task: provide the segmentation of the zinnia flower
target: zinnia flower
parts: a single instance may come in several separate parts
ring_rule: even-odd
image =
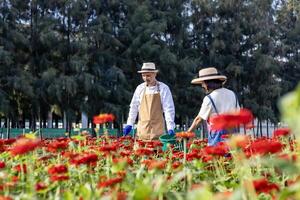
[[[176,133],[176,137],[181,138],[191,138],[195,137],[195,133],[193,132],[178,132],[180,133]]]
[[[127,157],[121,157],[119,158],[115,158],[113,159],[113,163],[117,163],[115,164],[120,163],[125,163],[129,165],[132,165],[133,164],[133,160]]]
[[[107,152],[116,151],[118,147],[118,145],[117,144],[114,144],[110,145],[106,145],[99,148],[99,151],[103,152]]]
[[[102,124],[107,122],[111,122],[114,121],[115,117],[113,114],[99,114],[98,116],[94,116],[93,119],[93,123],[96,124]]]
[[[209,121],[211,125],[211,129],[214,130],[220,130],[234,128],[240,125],[241,124],[245,124],[245,125],[249,123],[253,120],[253,115],[251,111],[247,109],[241,109],[237,112],[224,114],[216,115],[210,118]]]
[[[145,160],[141,162],[146,165],[149,170],[156,169],[164,169],[166,165],[167,161],[165,160]]]
[[[47,185],[46,184],[42,182],[38,182],[37,184],[36,182],[35,189],[37,191],[43,190],[47,188]]]
[[[27,168],[26,164],[21,165],[19,164],[15,166],[14,169],[14,170],[18,172],[22,172],[23,171],[25,173],[27,173]]]
[[[48,170],[48,172],[50,175],[55,174],[59,174],[66,173],[68,172],[68,168],[64,165],[53,165],[55,166],[51,166]]]
[[[148,156],[154,154],[154,150],[153,149],[145,148],[140,148],[136,150],[135,153],[137,155],[142,156],[145,155],[143,156]]]
[[[273,133],[273,137],[275,137],[286,136],[290,134],[291,130],[288,128],[278,128],[280,129],[276,129]]]
[[[0,161],[0,169],[5,168],[6,165],[5,162]]]
[[[204,148],[203,147],[203,152],[204,150],[205,154],[210,155],[223,156],[229,153],[229,147],[225,144],[227,143],[221,142],[220,142],[215,146],[208,146]]]
[[[96,163],[98,160],[98,156],[96,154],[90,153],[91,154],[87,154],[79,155],[73,159],[72,158],[71,163],[75,164],[76,165],[84,164],[91,165],[94,163]]]
[[[13,200],[11,197],[5,196],[0,195],[0,200]]]
[[[47,150],[50,152],[56,152],[60,150],[63,150],[68,148],[69,141],[67,140],[56,140],[51,143],[47,145]]]
[[[174,161],[176,162],[172,163],[172,168],[175,169],[176,169],[182,165],[179,161]]]
[[[250,137],[248,135],[244,135],[238,134],[237,135],[233,135],[230,140],[229,142],[231,146],[231,147],[235,147],[239,148],[244,149],[250,145],[251,141]]]
[[[252,143],[246,150],[246,151],[250,151],[250,153],[255,154],[259,154],[264,155],[270,153],[276,153],[281,151],[283,147],[283,145],[278,141],[274,140],[260,139],[262,140],[257,140]]]
[[[53,182],[58,181],[62,181],[69,180],[69,176],[65,175],[52,175],[50,178],[51,181]]]
[[[266,178],[262,178],[262,179],[255,180],[253,181],[253,185],[255,189],[258,194],[261,193],[269,193],[273,190],[277,190],[277,191],[279,190],[279,186],[277,184],[273,183],[269,183],[267,179]]]
[[[121,183],[123,181],[123,177],[115,177],[117,178],[113,178],[103,181],[99,182],[98,184],[98,188],[111,187],[117,184],[117,183]]]
[[[13,156],[18,155],[26,154],[28,152],[32,151],[37,147],[38,147],[41,142],[39,139],[34,139],[20,138],[15,142],[10,150],[10,152]]]

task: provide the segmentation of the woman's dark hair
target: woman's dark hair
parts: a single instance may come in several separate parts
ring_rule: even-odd
[[[208,91],[209,90],[213,90],[218,89],[223,87],[223,83],[224,81],[218,79],[215,79],[211,80],[206,80],[204,81],[207,86]]]

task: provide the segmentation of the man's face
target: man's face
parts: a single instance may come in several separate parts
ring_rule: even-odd
[[[143,79],[147,84],[148,85],[154,85],[156,80],[156,74],[158,73],[152,72],[144,72],[146,73],[142,73],[142,77]]]

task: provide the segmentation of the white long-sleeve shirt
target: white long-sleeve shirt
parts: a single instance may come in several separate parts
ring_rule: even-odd
[[[175,126],[174,120],[175,116],[175,109],[173,100],[171,92],[168,86],[161,82],[157,82],[159,83],[160,95],[162,104],[162,108],[163,110],[167,128],[167,130],[174,130]],[[153,86],[146,86],[146,83],[141,83],[143,84],[138,85],[135,91],[132,99],[130,105],[129,113],[127,121],[127,125],[132,125],[132,127],[136,120],[136,119],[140,106],[141,102],[144,92],[146,93],[144,94],[153,94],[158,93],[158,90],[157,85]]]

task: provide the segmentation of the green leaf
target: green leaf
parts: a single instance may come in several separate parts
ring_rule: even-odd
[[[91,187],[88,183],[84,184],[86,185],[80,186],[79,191],[81,196],[85,198],[83,199],[91,199],[91,194],[92,192]]]
[[[279,104],[280,112],[281,112],[283,121],[287,123],[292,130],[295,135],[299,138],[300,136],[300,114],[299,116],[300,110],[300,83],[294,91],[287,94],[280,100]]]
[[[190,191],[187,195],[187,200],[199,200],[197,199],[205,200],[209,200],[213,199],[213,195],[211,191],[209,189],[207,185],[206,187],[202,187],[198,189]]]
[[[148,197],[150,197],[152,193],[152,189],[150,184],[147,184],[141,183],[137,185],[135,190],[134,191],[133,198],[134,200],[138,200],[151,199]]]
[[[75,197],[73,193],[68,190],[64,192],[64,199],[67,200],[71,200],[75,199]]]

